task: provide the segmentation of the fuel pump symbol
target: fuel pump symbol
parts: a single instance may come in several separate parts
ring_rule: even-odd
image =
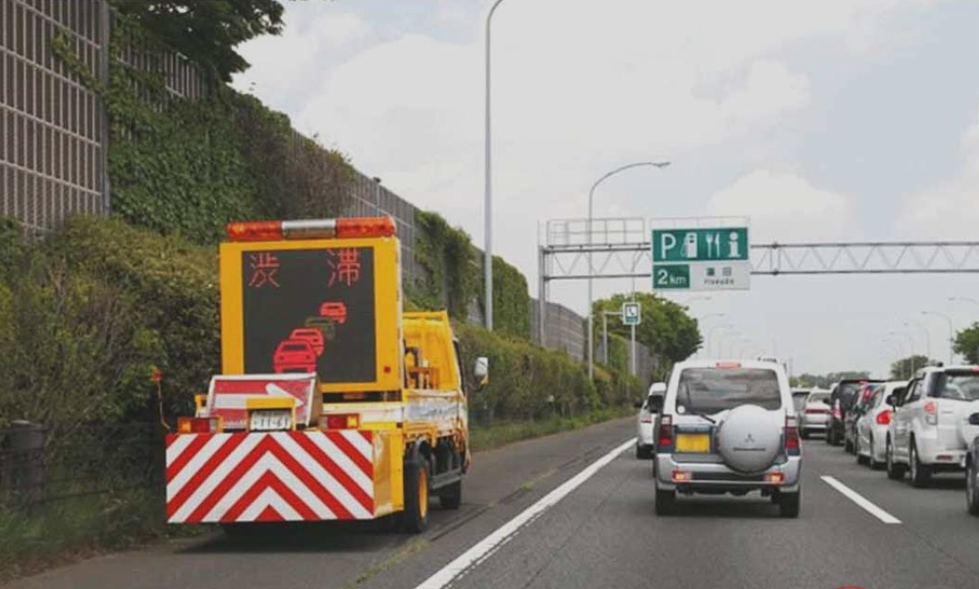
[[[696,259],[698,255],[698,249],[697,234],[692,232],[686,234],[684,246],[684,256],[688,259]]]

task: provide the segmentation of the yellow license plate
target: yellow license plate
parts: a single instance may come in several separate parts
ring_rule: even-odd
[[[678,433],[676,441],[676,452],[703,453],[709,453],[711,444],[710,435],[705,433],[690,434]]]

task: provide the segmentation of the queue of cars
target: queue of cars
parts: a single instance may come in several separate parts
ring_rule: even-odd
[[[845,451],[855,455],[857,462],[875,469],[886,469],[887,476],[893,480],[902,480],[907,476],[914,487],[928,487],[934,474],[946,472],[965,472],[967,504],[970,514],[979,515],[979,392],[979,366],[944,366],[938,364],[919,369],[909,381],[846,380],[835,384],[830,394],[830,416],[826,431],[826,442],[831,445],[843,445]]]
[[[914,487],[927,487],[934,473],[965,472],[968,512],[979,517],[979,366],[928,366],[917,371],[910,381],[842,380],[828,390],[790,390],[783,368],[774,361],[740,362],[694,361],[676,365],[668,383],[654,383],[646,400],[638,405],[636,457],[653,458],[657,514],[671,514],[679,494],[744,494],[758,490],[779,506],[782,517],[796,517],[800,510],[802,453],[800,440],[822,432],[828,444],[842,447],[860,463],[876,470],[886,469],[888,477],[897,481],[907,476]]]

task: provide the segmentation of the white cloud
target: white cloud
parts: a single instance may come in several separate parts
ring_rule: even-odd
[[[920,238],[953,239],[974,239],[979,227],[979,108],[975,120],[963,135],[962,144],[964,163],[958,177],[947,183],[908,198],[896,223],[896,229],[902,235]]]
[[[370,26],[357,15],[348,13],[346,14],[328,14],[318,17],[311,25],[307,34],[316,38],[329,46],[335,47],[342,46],[363,38],[370,32]]]
[[[931,0],[857,0],[791,3],[780,0],[719,1],[710,3],[708,19],[702,3],[641,0],[605,0],[601,2],[538,1],[504,5],[494,19],[493,81],[495,224],[496,250],[518,265],[533,280],[535,269],[534,237],[538,220],[583,215],[587,187],[603,172],[624,162],[663,156],[682,157],[733,138],[760,137],[786,118],[801,115],[810,102],[811,78],[772,56],[791,43],[815,39],[845,42],[851,34],[875,40],[864,33],[880,15],[897,6]],[[329,13],[255,49],[256,66],[249,78],[257,81],[263,99],[271,92],[273,106],[302,97],[302,104],[292,109],[298,129],[317,133],[352,156],[355,164],[422,208],[436,208],[482,243],[483,12],[444,1],[433,5],[432,24],[459,28],[457,22],[468,11],[472,40],[461,44],[441,41],[429,30],[407,32],[399,37],[384,37],[354,22],[358,17]],[[347,55],[330,51],[326,38],[358,47]],[[787,181],[778,174],[768,176],[768,188]],[[744,179],[756,188],[764,184],[756,175]],[[804,185],[815,196],[830,195]],[[621,209],[622,214],[645,214]]]
[[[307,22],[303,18],[304,14],[287,10],[285,17],[285,30],[282,35],[260,37],[242,46],[241,54],[251,65],[250,69],[234,77],[233,86],[242,91],[254,91],[274,108],[286,110],[295,98],[308,90],[312,80],[319,80],[319,70],[325,68],[325,60],[339,50],[365,38],[371,31],[370,25],[357,15],[345,13],[335,14],[329,13],[318,16]]]
[[[852,215],[850,202],[846,196],[815,188],[805,180],[793,174],[760,170],[741,177],[728,187],[717,192],[711,197],[710,205],[712,212],[719,216],[750,216],[753,241],[827,241],[844,235]]]

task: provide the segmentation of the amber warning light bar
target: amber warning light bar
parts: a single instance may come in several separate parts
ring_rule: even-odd
[[[396,232],[395,220],[389,216],[382,217],[360,217],[312,220],[235,222],[229,223],[227,227],[227,233],[229,241],[267,241],[338,238],[342,239],[384,237],[393,237]]]

